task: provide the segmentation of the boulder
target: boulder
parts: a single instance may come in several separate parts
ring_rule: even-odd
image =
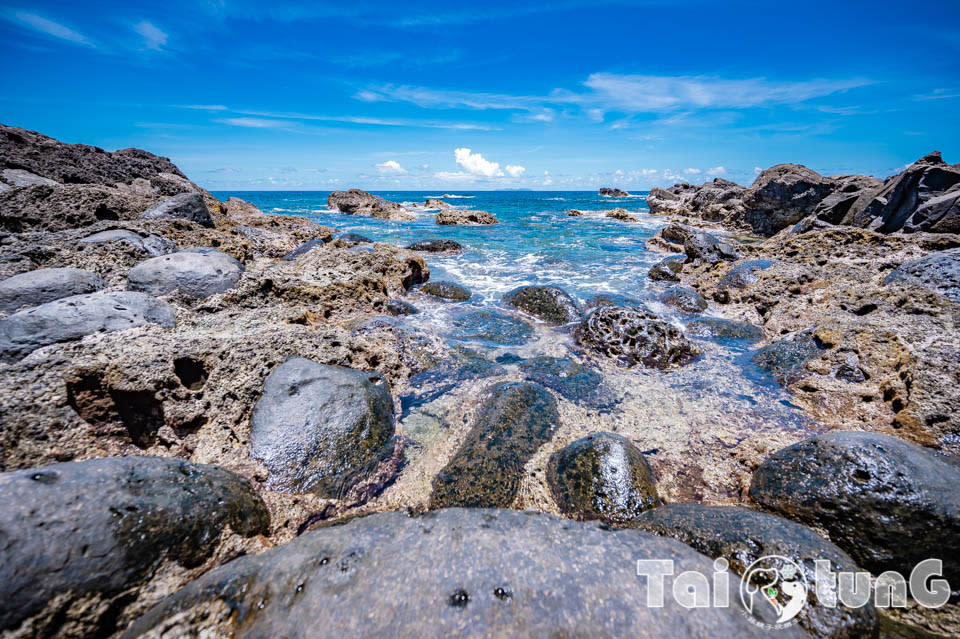
[[[638,222],[639,219],[628,213],[625,209],[619,208],[609,210],[604,213],[605,217],[616,219],[621,221]]]
[[[584,216],[584,212],[582,210],[576,209],[569,209],[568,212],[568,216]]]
[[[828,560],[831,572],[856,572],[860,569],[847,554],[809,528],[776,516],[740,507],[691,504],[669,504],[643,513],[632,522],[630,526],[663,537],[670,537],[713,559],[724,558],[732,571],[741,578],[754,563],[770,556],[786,557],[799,567],[808,585],[807,603],[799,617],[799,623],[810,635],[823,639],[855,639],[878,636],[878,616],[872,601],[860,608],[850,608],[843,605],[828,607],[820,603],[813,587],[816,582],[814,561]]]
[[[213,227],[214,223],[209,210],[202,195],[198,193],[183,193],[166,199],[152,206],[140,214],[140,219],[149,220],[174,219],[181,219],[191,221],[207,227]]]
[[[401,205],[383,198],[358,189],[351,189],[345,192],[335,191],[328,196],[328,207],[345,214],[369,216],[382,219],[398,221],[408,221],[416,219],[416,215],[408,211]]]
[[[598,192],[600,196],[607,197],[625,197],[630,196],[628,192],[615,188],[605,187],[601,187]]]
[[[436,224],[441,225],[492,225],[499,224],[499,220],[491,213],[485,211],[473,210],[451,209],[442,211],[436,215]]]
[[[717,290],[738,289],[744,289],[753,284],[759,281],[760,277],[757,273],[774,265],[774,262],[770,260],[750,260],[739,264],[730,269],[717,283]]]
[[[386,302],[385,307],[387,312],[394,316],[405,315],[410,315],[419,313],[419,310],[413,305],[406,301],[395,299],[391,299]]]
[[[469,290],[452,282],[442,281],[432,281],[424,284],[419,288],[420,292],[442,299],[457,301],[465,301],[471,298],[472,295]]]
[[[424,208],[439,209],[445,209],[452,208],[451,205],[440,199],[427,199],[424,204]]]
[[[550,389],[572,402],[593,405],[604,403],[609,406],[612,402],[601,392],[602,377],[599,372],[570,358],[561,358],[546,356],[540,356],[519,362],[518,367],[527,379]]]
[[[236,286],[244,267],[235,258],[214,249],[189,249],[166,255],[152,258],[140,263],[129,272],[127,283],[128,290],[139,291],[155,296],[160,296],[175,293],[194,299],[204,299],[212,295],[226,291]]]
[[[513,345],[521,345],[533,337],[534,331],[532,326],[525,321],[503,312],[492,310],[476,310],[453,318],[451,323],[453,328],[452,337],[460,340],[489,342],[494,344]]]
[[[817,220],[831,225],[840,224],[860,197],[867,193],[875,192],[881,188],[883,183],[881,180],[871,177],[859,175],[842,175],[829,178],[835,183],[834,190],[819,202],[808,219]]]
[[[395,429],[392,399],[388,385],[381,375],[335,366],[323,365],[301,357],[291,357],[272,371],[265,381],[262,395],[255,408],[251,419],[250,450],[253,457],[263,462],[269,472],[268,485],[271,490],[295,493],[312,493],[329,498],[341,498],[372,472],[378,463],[393,451]]]
[[[12,232],[39,231],[59,231],[93,225],[100,221],[133,220],[154,202],[155,198],[129,193],[98,185],[80,184],[50,185],[40,184],[0,192],[0,229]]]
[[[948,459],[932,451],[890,436],[865,432],[834,432],[808,439],[778,451],[766,459],[755,472],[750,487],[750,495],[761,507],[788,518],[826,531],[831,541],[848,553],[860,566],[877,574],[890,569],[908,576],[918,562],[929,558],[942,559],[943,577],[951,583],[955,596],[960,586],[960,496],[955,489],[960,483],[960,468]]]
[[[712,576],[712,561],[680,543],[634,530],[611,530],[592,522],[575,522],[543,513],[455,508],[413,516],[400,512],[374,514],[308,533],[291,542],[257,555],[243,557],[187,586],[138,620],[124,635],[124,639],[147,636],[278,637],[422,637],[729,637],[759,639],[771,634],[747,620],[734,602],[739,599],[730,579],[718,596],[733,603],[731,607],[683,608],[672,598],[676,575],[689,570]],[[637,561],[673,561],[674,574],[664,578],[664,607],[647,605],[651,587],[646,576],[637,577]],[[798,628],[787,628],[776,635],[787,639],[806,636]]]
[[[755,365],[762,370],[772,375],[777,382],[785,386],[805,377],[808,373],[806,365],[818,357],[827,348],[815,338],[813,330],[807,330],[792,336],[786,337],[761,348],[753,355],[752,360]]]
[[[922,258],[905,263],[888,274],[884,279],[884,285],[903,285],[920,286],[935,291],[954,302],[960,303],[960,247],[937,252]]]
[[[222,207],[227,216],[233,218],[243,218],[251,216],[259,216],[264,214],[256,205],[236,197],[229,197],[224,203]]]
[[[707,301],[695,290],[691,288],[682,286],[674,286],[667,289],[657,297],[660,301],[666,304],[677,308],[686,313],[699,313],[705,311],[708,306]]]
[[[743,194],[744,220],[759,235],[770,236],[810,215],[821,201],[837,187],[837,183],[801,165],[791,164],[779,164],[760,173],[754,182]]]
[[[372,244],[373,240],[365,236],[354,233],[343,233],[335,236],[334,240],[339,240],[349,245],[362,244]]]
[[[653,280],[658,281],[679,282],[679,278],[677,274],[681,272],[685,260],[685,256],[672,256],[664,259],[653,266],[648,273],[648,277]]]
[[[176,244],[166,238],[152,234],[142,236],[135,232],[123,229],[112,229],[92,234],[79,240],[80,244],[98,244],[118,241],[127,243],[146,254],[154,257],[171,253],[177,250]]]
[[[625,295],[616,293],[601,293],[592,297],[585,302],[584,307],[588,312],[601,306],[645,306],[639,299]]]
[[[209,561],[229,530],[245,537],[269,533],[270,512],[247,481],[223,469],[174,459],[151,457],[121,457],[58,464],[0,474],[0,535],[4,546],[0,558],[0,633],[8,636],[63,637],[110,636],[128,624],[132,615],[141,612],[167,588],[184,586],[195,573],[186,572]],[[158,591],[149,587],[154,577],[167,582]]]
[[[730,244],[719,240],[714,236],[708,233],[699,231],[691,233],[684,243],[684,250],[689,262],[714,264],[724,261],[733,261],[741,257]]]
[[[15,312],[24,308],[38,305],[65,297],[95,292],[104,288],[105,284],[99,276],[89,271],[73,268],[49,268],[26,272],[0,281],[0,312]]]
[[[513,290],[504,295],[503,302],[521,310],[551,325],[559,325],[579,321],[582,317],[582,313],[576,301],[564,291],[558,287],[552,286],[525,286]]]
[[[577,328],[576,337],[579,344],[604,356],[615,359],[618,365],[629,367],[639,364],[650,368],[662,368],[689,363],[698,357],[701,351],[686,339],[681,331],[643,307],[601,306],[590,313]]]
[[[446,253],[457,254],[463,252],[463,247],[458,243],[452,240],[437,239],[433,240],[425,240],[416,242],[406,247],[409,250],[432,253]]]
[[[739,227],[744,225],[742,199],[744,188],[732,182],[719,178],[715,179],[700,186],[695,186],[685,183],[677,184],[667,189],[655,188],[645,197],[652,215],[684,215],[722,223],[729,226]]]
[[[718,318],[701,317],[687,324],[686,331],[691,336],[726,339],[734,339],[752,341],[761,341],[765,335],[762,328],[748,323]]]
[[[0,321],[0,361],[9,362],[16,361],[38,348],[52,344],[76,340],[95,333],[108,332],[141,326],[151,323],[171,328],[175,322],[173,309],[169,305],[143,293],[135,292],[112,292],[72,296],[46,303],[34,308],[16,313]]]
[[[485,507],[510,507],[517,495],[526,464],[540,446],[550,440],[560,421],[556,399],[541,386],[528,382],[508,382],[495,385],[477,409],[473,425],[456,454],[434,479],[430,505],[433,509],[460,506],[476,508]]]
[[[636,520],[641,513],[659,505],[653,472],[643,454],[628,439],[613,433],[603,432],[589,435],[570,444],[552,455],[548,464],[547,479],[561,512],[570,517],[580,520],[599,520],[610,525],[625,526]]]

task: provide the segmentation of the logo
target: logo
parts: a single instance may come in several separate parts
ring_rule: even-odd
[[[759,558],[747,567],[740,581],[740,596],[747,618],[755,624],[768,629],[782,629],[797,623],[796,617],[806,605],[810,587],[802,569],[798,564],[789,558],[777,555],[772,555]]]

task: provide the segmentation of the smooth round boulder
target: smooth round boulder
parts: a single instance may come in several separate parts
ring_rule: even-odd
[[[465,301],[470,299],[472,295],[468,289],[454,283],[445,281],[432,281],[424,284],[419,288],[420,292],[442,299],[456,301]]]
[[[160,236],[151,234],[142,236],[132,231],[121,229],[109,229],[83,238],[78,241],[82,244],[98,244],[119,241],[124,242],[151,256],[157,256],[175,252],[177,247],[175,243]]]
[[[73,268],[49,268],[25,272],[0,281],[0,312],[12,312],[70,296],[91,293],[103,289],[106,285],[99,276],[89,271]]]
[[[675,307],[684,312],[689,313],[697,313],[705,311],[708,305],[705,299],[695,290],[689,287],[675,286],[667,289],[659,296],[659,300],[668,305]]]
[[[955,596],[960,586],[960,494],[960,467],[935,452],[887,435],[865,432],[835,432],[808,439],[778,451],[764,460],[754,474],[750,488],[750,497],[763,508],[788,518],[826,531],[832,541],[849,554],[860,566],[877,574],[887,570],[896,570],[907,576],[920,561],[934,557],[943,560],[943,577],[951,583]]]
[[[214,222],[201,193],[182,193],[173,197],[167,198],[143,211],[139,217],[145,220],[180,219],[194,222],[206,227],[214,227]]]
[[[128,275],[127,290],[139,291],[159,296],[177,293],[186,297],[201,300],[213,295],[233,288],[237,283],[243,270],[241,263],[231,256],[214,249],[190,249],[149,259],[135,266]]]
[[[690,335],[700,337],[754,341],[761,341],[765,335],[762,328],[749,323],[719,318],[702,317],[687,323],[686,332]]]
[[[166,588],[187,581],[176,574],[203,564],[213,555],[227,529],[246,537],[269,533],[270,513],[249,482],[221,468],[168,458],[146,457],[123,457],[64,463],[0,474],[0,635],[19,629],[29,636],[109,636],[124,626],[127,607],[144,605],[139,599],[154,596],[146,586],[160,572],[168,574]]]
[[[385,307],[387,312],[394,316],[407,315],[412,315],[420,312],[413,304],[411,304],[403,300],[395,299],[391,299],[386,302]]]
[[[662,281],[675,282],[679,281],[678,275],[681,271],[685,260],[685,256],[672,256],[664,259],[652,266],[648,274],[649,278],[656,281]]]
[[[761,348],[753,355],[752,360],[757,367],[770,374],[779,383],[785,386],[794,382],[807,375],[806,364],[820,356],[824,348],[814,336],[811,329],[797,334],[784,338]]]
[[[720,241],[714,236],[706,232],[698,231],[690,234],[684,242],[684,251],[689,261],[715,264],[724,261],[732,261],[741,257],[728,243]]]
[[[771,634],[747,620],[736,602],[735,577],[720,583],[719,597],[732,603],[729,607],[682,608],[671,593],[684,590],[676,575],[697,571],[710,580],[714,562],[681,543],[635,530],[611,530],[595,522],[577,522],[542,513],[503,510],[455,508],[412,516],[399,512],[373,514],[314,531],[263,553],[241,558],[202,577],[157,606],[128,628],[123,639],[151,636],[272,637],[417,637],[423,639],[458,637],[649,637],[762,639]],[[663,608],[649,605],[652,577],[637,574],[638,562],[672,562],[673,573],[663,578]],[[784,639],[806,637],[799,628],[776,631]]]
[[[737,265],[731,269],[717,282],[717,290],[738,289],[744,289],[760,280],[758,272],[773,266],[775,262],[768,260],[750,260]]]
[[[560,288],[555,286],[524,286],[508,292],[503,298],[504,303],[519,309],[551,325],[560,325],[578,321],[582,318],[582,313],[576,301],[568,294]]]
[[[432,253],[449,253],[454,254],[461,253],[463,249],[462,245],[452,240],[438,239],[415,242],[406,247],[409,250]]]
[[[565,515],[580,520],[599,520],[607,524],[623,526],[631,523],[643,512],[659,505],[653,472],[643,454],[628,439],[613,433],[603,432],[589,435],[568,445],[552,455],[548,464],[547,479],[554,497],[560,509]]]
[[[822,639],[855,639],[878,636],[878,615],[872,601],[860,608],[851,608],[841,604],[831,607],[821,604],[813,587],[816,582],[815,560],[828,560],[830,572],[859,572],[859,568],[850,556],[806,526],[773,515],[735,506],[711,506],[696,504],[668,504],[643,513],[632,522],[630,526],[659,536],[672,538],[713,559],[724,558],[731,571],[742,577],[753,563],[766,557],[775,556],[787,558],[802,570],[807,583],[811,586],[807,593],[807,602],[799,618],[799,624],[813,636]],[[786,604],[784,593],[778,593],[778,604]],[[762,600],[754,605],[765,606],[766,602]]]
[[[700,355],[699,349],[686,339],[681,331],[643,307],[617,306],[601,306],[593,311],[581,322],[576,332],[576,340],[582,346],[610,358],[615,359],[618,365],[626,367],[637,365],[664,369],[670,366],[690,363]]]
[[[272,490],[298,494],[311,493],[328,498],[340,498],[370,473],[381,460],[392,452],[395,429],[392,398],[387,382],[377,373],[325,365],[300,357],[290,357],[266,377],[262,396],[256,405],[251,420],[250,450],[253,457],[263,462],[269,471],[268,486]]]
[[[96,293],[67,297],[16,313],[0,321],[0,361],[7,362],[17,361],[38,348],[52,344],[76,340],[91,334],[128,329],[152,323],[171,328],[175,323],[174,311],[169,305],[143,293],[124,291],[126,292]]]
[[[355,233],[343,233],[338,235],[333,239],[340,240],[348,244],[372,244],[373,240],[365,236]]]
[[[960,247],[948,250],[937,252],[922,258],[908,262],[895,269],[884,278],[884,285],[904,284],[923,287],[934,291],[956,303],[960,303]]]

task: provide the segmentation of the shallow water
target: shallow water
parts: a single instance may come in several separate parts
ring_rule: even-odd
[[[468,302],[450,303],[413,292],[408,298],[422,313],[394,320],[408,328],[436,334],[475,353],[414,378],[402,398],[401,428],[408,439],[407,466],[398,481],[378,501],[378,508],[424,505],[430,491],[430,481],[451,457],[468,430],[481,390],[494,382],[529,377],[522,361],[541,356],[570,358],[600,373],[600,385],[587,399],[559,394],[562,423],[551,441],[532,458],[516,506],[556,511],[543,477],[547,457],[562,446],[595,431],[614,431],[631,439],[647,454],[658,477],[658,488],[667,501],[736,502],[751,469],[763,455],[809,435],[817,427],[792,404],[788,394],[749,361],[754,346],[737,340],[696,339],[705,354],[692,364],[669,371],[626,369],[584,355],[574,344],[569,327],[551,328],[501,305],[501,295],[523,284],[558,284],[582,303],[600,292],[632,296],[680,327],[694,318],[656,300],[665,285],[646,279],[649,268],[665,256],[645,249],[645,243],[667,220],[649,216],[644,197],[604,198],[593,192],[457,192],[458,197],[444,199],[453,206],[494,212],[502,224],[489,227],[436,226],[434,210],[414,209],[417,221],[394,222],[331,212],[326,207],[327,192],[265,192],[215,193],[221,200],[232,194],[252,202],[267,213],[305,215],[322,224],[402,247],[424,239],[452,239],[465,247],[462,255],[425,255],[433,280],[448,280],[468,288],[474,295]],[[443,192],[377,192],[392,201],[421,203]],[[603,217],[603,209],[624,208],[641,221],[625,222]],[[489,335],[483,335],[483,319],[498,316],[507,320]],[[584,217],[568,217],[570,207],[585,211]],[[704,314],[721,316],[713,305]]]

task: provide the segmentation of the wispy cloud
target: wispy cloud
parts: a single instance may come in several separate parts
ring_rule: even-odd
[[[36,31],[55,38],[76,44],[96,49],[96,44],[89,38],[81,33],[62,24],[51,20],[37,14],[20,10],[13,10],[2,13],[5,18],[11,21],[28,27]]]
[[[177,105],[177,108],[196,110],[215,111],[229,111],[228,107],[224,105]]]
[[[927,94],[918,94],[913,96],[913,100],[921,101],[960,98],[960,90],[943,88],[938,88]]]
[[[160,51],[165,47],[169,36],[162,30],[149,21],[143,20],[134,26],[134,31],[140,35],[143,39],[143,46],[151,50]]]
[[[232,126],[247,128],[257,128],[264,129],[281,128],[289,126],[289,122],[284,121],[259,118],[244,117],[224,118],[215,121]]]
[[[293,113],[254,111],[256,110],[235,110],[234,112],[239,114],[260,117],[286,119],[290,120],[336,122],[364,125],[398,127],[410,127],[461,130],[489,131],[496,128],[488,125],[469,123],[419,120],[413,119],[396,119],[355,116],[339,116]]]

